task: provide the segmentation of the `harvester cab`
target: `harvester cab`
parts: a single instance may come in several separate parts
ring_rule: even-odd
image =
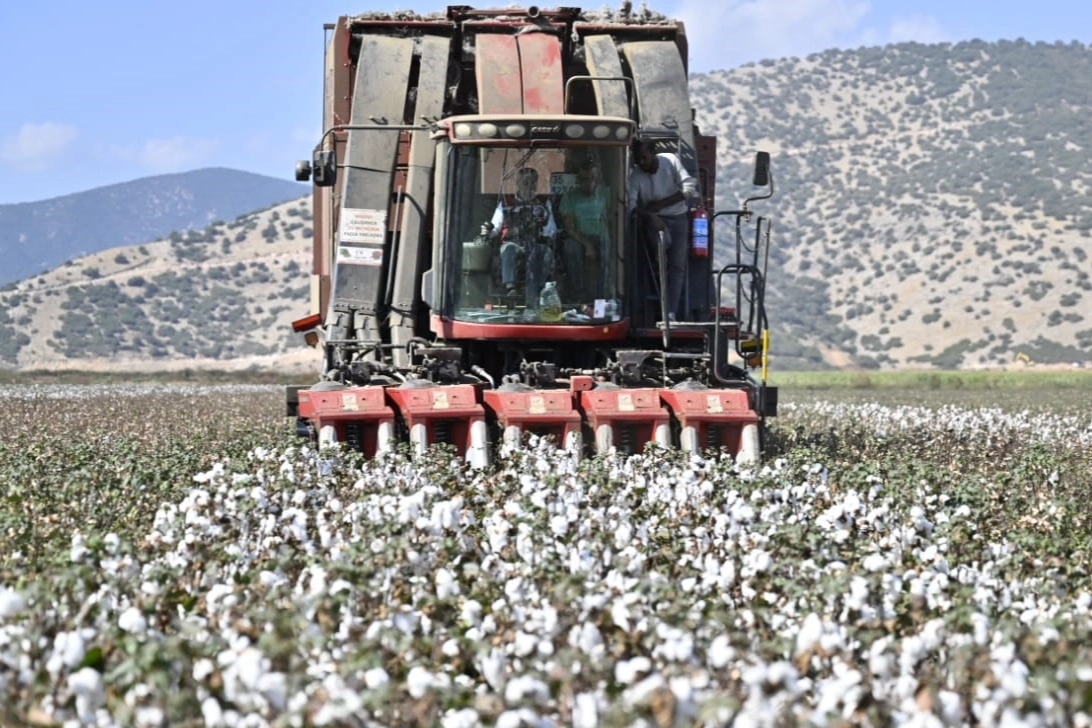
[[[776,390],[766,384],[768,333],[764,300],[769,219],[754,216],[748,205],[772,194],[768,155],[759,154],[755,179],[768,193],[747,200],[740,210],[713,212],[716,142],[694,126],[686,81],[683,25],[662,17],[651,22],[582,13],[578,8],[476,10],[459,5],[442,16],[374,15],[341,18],[329,28],[324,134],[310,160],[297,165],[297,178],[315,182],[313,312],[296,325],[324,350],[317,384],[288,388],[288,414],[297,418],[297,432],[374,455],[407,440],[416,452],[442,442],[453,446],[475,465],[487,465],[498,442],[516,446],[527,433],[546,435],[576,455],[641,449],[650,443],[696,451],[723,448],[747,463],[758,459],[766,417],[776,414]],[[637,134],[659,139],[700,182],[701,202],[695,209],[683,315],[676,322],[666,315],[664,257],[626,207],[632,142]],[[717,250],[713,238],[716,219],[735,216],[736,239]]]

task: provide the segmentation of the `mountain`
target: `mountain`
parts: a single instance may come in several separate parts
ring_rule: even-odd
[[[1092,48],[1081,43],[1031,44],[1021,40],[927,45],[910,43],[763,62],[693,78],[692,99],[702,131],[718,136],[718,207],[733,207],[747,192],[752,150],[771,151],[778,194],[754,209],[774,215],[774,242],[767,285],[774,351],[786,366],[938,367],[999,366],[1027,356],[1034,361],[1082,363],[1092,358],[1092,321],[1085,319],[1091,288],[1087,252],[1092,242]]]
[[[969,41],[955,44],[901,44],[769,61],[691,77],[691,99],[701,131],[718,136],[717,209],[733,209],[751,193],[750,169],[755,149],[771,151],[777,194],[752,206],[775,220],[767,284],[772,368],[968,368],[1009,366],[1018,362],[1084,364],[1092,358],[1092,321],[1086,319],[1092,288],[1088,250],[1092,243],[1092,49],[1088,45]],[[168,236],[141,246],[123,246],[82,257],[0,291],[0,366],[34,368],[246,366],[297,361],[315,368],[317,354],[300,346],[288,324],[309,311],[310,202],[298,199],[252,214]],[[717,223],[717,261],[725,262],[728,230]]]
[[[0,269],[0,287],[54,267],[70,259],[119,245],[133,245],[150,241],[176,231],[202,228],[216,220],[224,220],[306,194],[307,186],[276,178],[223,168],[207,168],[189,172],[149,177],[37,202],[0,205],[0,259],[5,263]]]

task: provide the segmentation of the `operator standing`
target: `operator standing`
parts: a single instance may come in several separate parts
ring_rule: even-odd
[[[493,237],[500,237],[501,280],[506,292],[510,295],[519,291],[518,270],[520,259],[524,258],[527,277],[526,296],[527,304],[534,307],[540,290],[553,268],[552,241],[558,230],[549,201],[540,200],[537,195],[538,173],[534,168],[526,167],[517,172],[517,192],[509,201],[502,196],[492,217]]]
[[[646,139],[636,139],[632,148],[635,165],[630,171],[628,189],[628,209],[637,213],[640,222],[656,231],[665,233],[667,249],[667,309],[671,317],[677,316],[684,306],[682,296],[688,259],[689,231],[688,201],[697,198],[696,180],[683,166],[678,156],[672,153],[656,153],[654,143]]]

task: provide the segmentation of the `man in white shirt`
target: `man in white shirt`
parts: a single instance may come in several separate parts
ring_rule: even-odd
[[[637,212],[639,223],[657,232],[663,231],[666,237],[667,251],[667,307],[670,316],[677,316],[683,309],[682,296],[687,267],[689,242],[689,201],[697,197],[696,181],[683,166],[677,155],[670,153],[656,153],[652,140],[635,140],[633,148],[635,165],[630,171],[628,189],[628,210]]]
[[[554,267],[551,243],[558,231],[549,200],[540,200],[537,195],[538,173],[534,168],[526,167],[517,172],[517,192],[510,200],[503,197],[499,200],[491,222],[493,227],[492,235],[500,238],[501,280],[507,294],[514,294],[518,289],[518,263],[524,257],[527,276],[526,298],[528,305],[534,306],[543,283]]]

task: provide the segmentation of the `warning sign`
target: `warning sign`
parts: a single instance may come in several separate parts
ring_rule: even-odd
[[[337,258],[339,263],[344,263],[374,266],[381,266],[383,262],[383,248],[380,246],[356,246],[340,245],[337,250]]]
[[[386,210],[346,208],[341,211],[339,231],[339,239],[343,243],[385,244],[387,228],[387,214]]]

